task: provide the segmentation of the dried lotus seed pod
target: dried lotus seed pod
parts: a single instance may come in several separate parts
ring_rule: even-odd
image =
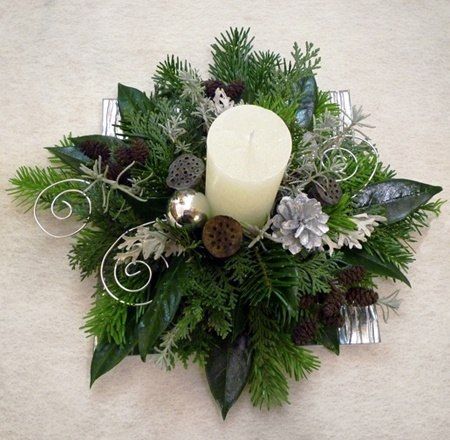
[[[209,253],[216,258],[227,258],[233,255],[239,251],[243,238],[243,229],[239,222],[228,216],[219,215],[214,217],[207,221],[203,229],[202,238],[204,244]]]
[[[308,194],[309,198],[314,198],[320,202],[324,206],[329,206],[336,205],[342,197],[342,192],[341,188],[339,184],[336,180],[330,178],[328,179],[321,179],[313,183],[309,189]]]
[[[177,190],[181,190],[191,188],[197,185],[202,178],[205,168],[204,162],[199,158],[190,154],[183,154],[177,158],[171,163],[166,181],[166,183],[169,187]]]

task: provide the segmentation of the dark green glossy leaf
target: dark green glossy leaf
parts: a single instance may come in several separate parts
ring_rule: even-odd
[[[138,111],[143,111],[147,110],[150,106],[150,101],[148,97],[144,93],[137,89],[130,87],[124,85],[119,83],[118,86],[118,102],[120,114],[122,120],[127,120],[130,115]]]
[[[302,96],[299,107],[296,114],[296,118],[297,122],[301,127],[306,128],[311,125],[316,103],[317,95],[317,87],[316,82],[314,76],[313,76],[302,79],[301,84]]]
[[[124,346],[119,346],[113,342],[101,341],[96,346],[91,363],[91,373],[90,386],[92,386],[95,380],[110,370],[122,361],[126,356],[132,352],[138,341],[133,333],[129,338],[128,342]]]
[[[410,180],[402,179],[394,179],[368,186],[356,196],[355,201],[357,207],[367,210],[371,208],[375,208],[382,209],[386,218],[388,223],[394,223],[401,220],[424,204],[428,202],[429,199],[442,190],[440,186],[434,186]]]
[[[186,266],[185,262],[180,259],[172,262],[170,268],[163,273],[157,282],[155,288],[155,295],[153,300],[140,320],[138,324],[138,342],[139,352],[143,361],[145,361],[147,353],[152,349],[160,336],[166,329],[171,322],[178,308],[182,294],[182,279]]]
[[[239,335],[243,333],[247,325],[248,319],[248,305],[240,298],[237,303],[234,309],[233,314],[233,320],[232,341],[236,340]]]
[[[369,254],[363,250],[347,249],[343,251],[343,260],[350,264],[357,266],[362,266],[370,272],[378,275],[399,280],[411,287],[409,280],[406,277],[397,267],[392,264],[384,262],[375,256]]]
[[[236,401],[241,393],[247,382],[250,370],[252,360],[249,345],[249,336],[242,334],[232,344],[228,341],[221,341],[221,344],[212,350],[208,358],[206,369],[206,373],[211,392],[220,406],[223,419],[225,419],[228,412],[231,407]]]
[[[340,347],[338,329],[334,327],[326,326],[321,333],[320,340],[319,342],[326,348],[338,355],[340,351]]]
[[[69,138],[77,148],[82,142],[88,141],[93,141],[100,142],[106,145],[111,149],[113,149],[116,147],[125,145],[125,143],[120,139],[111,136],[97,135],[88,135],[84,136],[76,137]]]
[[[74,147],[48,147],[47,150],[53,155],[60,159],[64,163],[79,172],[80,164],[89,165],[92,163],[92,160],[78,149]]]

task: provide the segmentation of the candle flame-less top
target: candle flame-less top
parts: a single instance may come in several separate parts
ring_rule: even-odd
[[[272,111],[253,105],[241,105],[225,111],[212,124],[209,131],[207,141],[207,165],[206,192],[214,215],[221,214],[229,215],[242,222],[260,224],[264,222],[271,209],[287,164],[290,158],[292,141],[289,129],[281,118]]]
[[[257,181],[269,179],[275,175],[278,175],[281,168],[284,170],[291,154],[291,136],[288,128],[282,119],[272,111],[253,105],[242,105],[230,109],[221,114],[212,124],[208,133],[207,144],[208,160],[212,159],[217,167],[231,177],[244,181]]]

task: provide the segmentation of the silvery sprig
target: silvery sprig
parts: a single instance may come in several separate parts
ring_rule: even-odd
[[[145,260],[152,256],[155,261],[163,256],[168,258],[172,255],[180,255],[185,249],[178,243],[172,240],[164,232],[159,224],[156,224],[151,227],[147,226],[141,226],[137,228],[135,234],[124,236],[121,244],[116,247],[123,251],[116,254],[115,258],[118,262],[137,261],[142,254],[143,259]]]
[[[322,237],[323,242],[328,245],[330,255],[332,255],[335,250],[344,247],[362,249],[362,243],[366,242],[373,232],[375,228],[382,222],[386,221],[385,217],[377,215],[370,215],[366,213],[361,213],[350,218],[356,225],[356,230],[343,230],[332,240],[327,234]]]

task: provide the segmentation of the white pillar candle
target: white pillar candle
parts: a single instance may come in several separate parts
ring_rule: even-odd
[[[253,105],[240,105],[225,111],[213,122],[208,132],[207,143],[206,192],[213,215],[228,215],[241,222],[260,226],[264,224],[273,206],[274,201],[291,154],[292,141],[289,129],[281,118],[272,111]]]

